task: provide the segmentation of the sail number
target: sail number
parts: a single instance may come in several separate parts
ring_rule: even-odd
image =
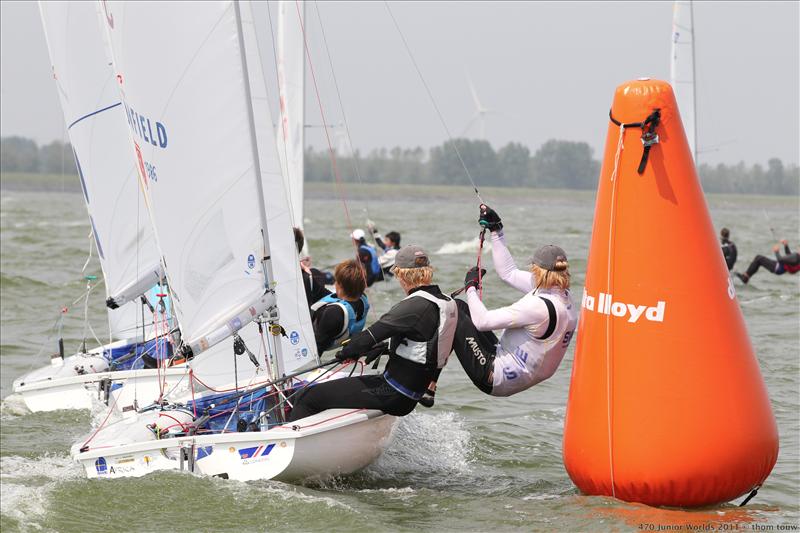
[[[155,165],[153,165],[147,162],[144,162],[144,164],[148,179],[152,181],[157,182],[157,178],[156,169]]]

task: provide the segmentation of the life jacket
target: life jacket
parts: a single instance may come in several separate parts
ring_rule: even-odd
[[[392,338],[391,354],[389,358],[399,358],[419,365],[430,370],[434,363],[436,368],[443,368],[452,350],[457,323],[458,312],[456,302],[447,296],[445,301],[423,290],[418,290],[408,295],[405,299],[416,298],[423,298],[435,304],[439,310],[439,325],[436,333],[433,338],[427,341],[415,341],[405,338]],[[402,394],[414,400],[419,400],[429,380],[421,384],[422,390],[412,390],[402,384],[400,380],[393,378],[388,369],[391,365],[387,364],[387,369],[384,373],[384,378],[390,386]]]
[[[326,305],[337,305],[343,309],[347,317],[342,330],[338,333],[334,339],[334,345],[338,345],[355,334],[363,330],[370,306],[366,295],[362,295],[360,299],[364,307],[363,313],[360,319],[357,318],[355,310],[350,302],[343,299],[339,298],[334,294],[329,294],[313,304],[310,309],[314,312]]]
[[[374,248],[370,246],[365,244],[359,245],[359,250],[362,250],[368,252],[370,256],[370,262],[368,266],[369,270],[372,275],[376,276],[380,274],[382,270],[379,262],[377,252]]]
[[[553,294],[539,292],[530,293],[523,298],[540,298],[544,303],[548,312],[548,326],[542,335],[532,337],[527,325],[506,329],[501,336],[493,365],[494,369],[492,395],[497,396],[509,396],[526,389],[552,376],[560,364],[567,350],[577,324],[577,316],[569,299],[569,293],[565,292],[565,302]]]
[[[797,273],[800,269],[800,263],[793,265],[788,264],[786,263],[782,263],[782,265],[785,271],[791,274]]]
[[[437,305],[439,312],[439,327],[434,338],[429,341],[413,341],[406,338],[394,348],[393,353],[400,357],[413,362],[425,365],[429,363],[429,350],[435,349],[437,368],[443,368],[452,349],[453,341],[457,323],[457,307],[455,301],[451,299],[443,300],[423,290],[419,290],[408,295],[405,299],[421,297]]]

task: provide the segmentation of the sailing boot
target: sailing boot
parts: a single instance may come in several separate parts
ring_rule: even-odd
[[[434,404],[435,398],[435,391],[428,388],[420,399],[418,403],[427,408],[431,408]]]

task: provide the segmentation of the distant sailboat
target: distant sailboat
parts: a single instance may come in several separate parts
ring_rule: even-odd
[[[672,48],[670,78],[691,152],[697,165],[696,89],[695,44],[693,9],[693,0],[676,0],[673,5]]]

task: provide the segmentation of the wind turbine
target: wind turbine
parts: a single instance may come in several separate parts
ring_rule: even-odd
[[[483,106],[480,101],[473,83],[468,74],[467,78],[475,106],[476,110],[474,114],[462,133],[463,137],[475,123],[478,122],[480,135],[479,138],[486,141],[486,115],[488,114],[495,113],[495,111]]]

